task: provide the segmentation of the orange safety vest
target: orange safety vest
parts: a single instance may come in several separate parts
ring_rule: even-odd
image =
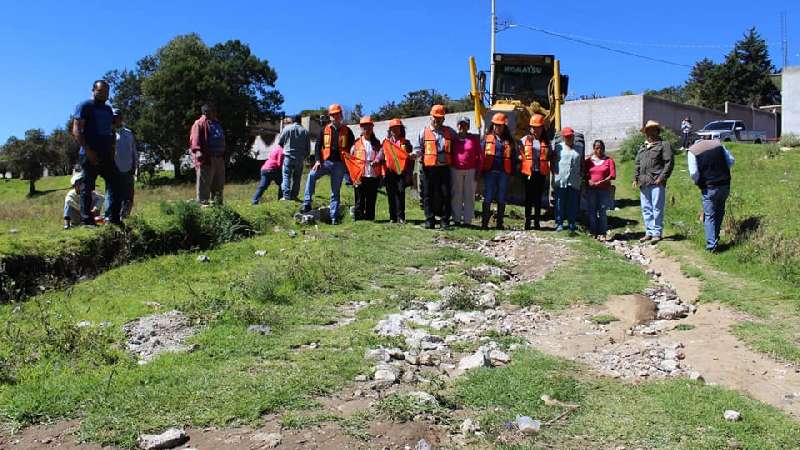
[[[438,149],[436,137],[428,125],[424,130],[424,151],[423,164],[425,167],[429,167],[438,165]],[[444,138],[444,147],[443,151],[445,155],[445,165],[451,165],[451,148],[452,136],[448,128],[443,128]]]
[[[534,154],[533,143],[533,138],[529,135],[524,138],[524,144],[522,152],[520,156],[521,164],[521,173],[527,176],[531,176],[533,173],[533,158]],[[549,146],[544,140],[540,140],[539,167],[539,173],[544,176],[549,176]]]
[[[385,138],[382,145],[384,153],[384,171],[388,170],[397,174],[401,174],[405,171],[409,154],[407,150],[410,146],[408,140],[404,139],[399,142],[399,144],[396,144]]]
[[[482,171],[485,172],[491,171],[493,165],[496,152],[496,143],[494,134],[488,134],[485,138],[485,145],[484,156],[482,167]],[[503,169],[508,174],[512,174],[512,150],[510,142],[504,142],[503,159]]]
[[[323,137],[322,156],[323,161],[327,160],[330,158],[332,143],[333,128],[332,124],[328,124],[324,129]],[[339,149],[341,153],[346,153],[349,149],[347,142],[348,135],[346,131],[347,126],[343,124],[339,127],[338,133]]]
[[[362,136],[357,139],[354,145],[354,152],[353,156],[359,161],[363,161],[365,166],[367,164],[371,164],[372,161],[367,161],[367,157],[366,148],[363,141],[364,137]],[[376,177],[380,177],[383,175],[382,171],[381,166],[373,166],[373,175]],[[378,149],[373,148],[373,150],[377,156]]]

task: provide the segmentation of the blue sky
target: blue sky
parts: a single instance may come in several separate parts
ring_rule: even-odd
[[[489,38],[489,0],[431,1],[307,1],[299,3],[267,1],[143,1],[131,2],[85,1],[70,3],[46,0],[3,3],[4,22],[0,32],[0,100],[0,144],[12,135],[22,135],[26,129],[40,127],[48,131],[65,123],[75,105],[89,96],[92,81],[113,68],[132,68],[139,58],[152,53],[174,36],[197,31],[209,45],[230,39],[242,39],[259,57],[267,59],[279,74],[278,87],[285,97],[284,110],[291,112],[336,102],[349,106],[362,102],[367,113],[413,89],[433,88],[457,98],[466,94],[469,88],[467,57],[475,54],[480,68],[488,68]],[[730,46],[752,25],[769,41],[772,60],[780,68],[780,11],[788,12],[790,65],[800,64],[800,3],[794,0],[728,1],[557,1],[551,6],[537,1],[497,0],[499,19],[595,39],[649,44]],[[571,95],[591,94],[616,95],[625,90],[638,91],[681,83],[686,79],[689,69],[637,59],[522,29],[509,29],[497,35],[498,52],[555,54],[562,62],[562,70],[571,76]],[[719,61],[729,48],[671,48],[599,42],[603,45],[689,65],[704,56]]]

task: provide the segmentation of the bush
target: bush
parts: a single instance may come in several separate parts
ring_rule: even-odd
[[[786,134],[782,135],[780,141],[780,145],[786,147],[800,147],[800,135],[791,133]]]
[[[226,206],[220,206],[204,210],[194,201],[181,201],[173,203],[162,203],[161,208],[163,213],[168,216],[174,216],[180,229],[183,233],[183,238],[185,242],[184,248],[198,247],[202,249],[209,248],[253,233],[252,227],[234,210]]]
[[[618,153],[620,156],[618,161],[623,161],[634,160],[639,149],[645,143],[645,135],[639,130],[632,128],[628,130],[627,136],[620,146]],[[661,133],[661,138],[670,144],[673,150],[676,151],[680,148],[679,139],[675,133],[668,129],[664,129]]]
[[[768,159],[774,159],[781,155],[780,145],[773,143],[771,143],[764,146],[765,157]]]

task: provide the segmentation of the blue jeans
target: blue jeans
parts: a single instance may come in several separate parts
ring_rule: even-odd
[[[303,159],[286,156],[284,158],[282,169],[282,181],[281,190],[283,194],[283,199],[292,200],[298,198],[303,168]]]
[[[702,201],[704,217],[704,227],[706,239],[706,248],[709,250],[715,250],[719,242],[720,229],[723,221],[725,210],[725,204],[729,194],[730,186],[726,186],[708,187],[701,189]]]
[[[135,176],[133,170],[126,172],[119,172],[118,185],[119,185],[117,197],[119,197],[120,205],[120,218],[127,218],[130,214],[132,209],[134,194]],[[106,189],[103,209],[105,218],[110,221],[110,201],[112,195],[108,187]]]
[[[661,237],[663,233],[663,222],[665,199],[666,190],[665,186],[659,185],[640,186],[640,200],[643,218],[644,219],[646,236],[656,236]]]
[[[303,204],[304,208],[311,208],[317,180],[326,175],[330,176],[331,191],[330,198],[330,214],[332,218],[337,218],[338,210],[340,199],[340,192],[341,186],[346,170],[344,163],[340,161],[333,161],[327,160],[322,163],[318,170],[309,172],[306,185]]]
[[[506,193],[509,181],[509,175],[501,171],[490,171],[483,173],[484,191],[484,202],[491,203],[496,200],[498,204],[506,204]]]
[[[604,235],[608,231],[607,220],[607,213],[611,200],[611,190],[599,188],[586,188],[588,220],[589,230],[592,235]]]
[[[102,176],[105,181],[107,188],[107,200],[109,205],[106,215],[112,222],[120,222],[121,199],[119,193],[119,180],[120,176],[113,159],[108,155],[98,156],[98,165],[92,165],[85,155],[80,155],[79,160],[84,176],[81,182],[80,209],[81,219],[84,224],[90,225],[94,225],[94,216],[91,212],[94,205],[94,199],[93,195],[96,185],[96,180],[98,176]]]
[[[258,204],[263,194],[267,189],[270,183],[274,181],[278,189],[277,198],[280,199],[282,195],[280,188],[281,184],[281,169],[275,169],[270,171],[262,170],[260,173],[260,182],[252,199],[252,204]]]
[[[555,223],[557,227],[562,227],[565,216],[568,222],[570,232],[576,230],[576,219],[579,202],[580,190],[569,187],[561,188],[560,186],[557,190],[556,205]]]

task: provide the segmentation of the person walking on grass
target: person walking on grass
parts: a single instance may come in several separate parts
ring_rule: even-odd
[[[570,234],[574,234],[576,230],[576,221],[581,185],[581,169],[584,157],[574,149],[574,132],[572,128],[567,127],[561,130],[562,141],[556,145],[555,165],[552,167],[555,175],[556,201],[556,208],[555,219],[556,231],[563,231],[563,220],[567,219]]]
[[[217,111],[215,105],[208,103],[201,107],[201,117],[196,120],[191,128],[189,141],[196,172],[196,199],[204,207],[212,203],[219,205],[223,205],[223,193],[225,181],[225,159],[226,147],[224,130],[218,119]]]
[[[354,220],[375,220],[375,208],[380,180],[383,157],[381,144],[374,134],[374,123],[369,115],[360,119],[361,136],[355,142],[351,151],[351,155],[357,163],[362,165],[363,169],[355,178],[351,172],[354,185],[355,205]]]
[[[119,194],[119,175],[114,159],[115,136],[113,129],[113,110],[106,102],[109,96],[109,84],[103,80],[98,80],[93,83],[92,99],[85,101],[78,105],[73,116],[73,136],[80,145],[79,159],[83,175],[80,181],[80,209],[81,221],[84,225],[91,226],[95,225],[94,215],[92,211],[94,204],[93,194],[95,189],[97,176],[102,176],[108,188],[109,202],[109,209],[108,216],[112,224],[123,225],[120,217],[121,203],[121,198]]]
[[[414,161],[410,156],[413,150],[411,143],[406,138],[405,128],[401,120],[396,118],[389,121],[389,133],[382,146],[384,166],[383,170],[389,210],[390,222],[405,224],[405,188],[412,185],[412,176],[414,169]]]
[[[113,109],[113,124],[115,131],[115,151],[114,160],[118,173],[119,195],[121,204],[120,207],[120,215],[121,219],[128,218],[132,211],[134,199],[135,183],[135,179],[138,168],[138,154],[133,134],[131,130],[124,126],[123,117],[121,111],[117,109]],[[110,201],[111,197],[109,188],[107,186],[106,191],[104,209],[106,213],[105,219],[110,223]]]
[[[333,104],[327,109],[331,122],[322,128],[316,143],[315,156],[316,161],[308,174],[301,213],[308,213],[311,209],[317,180],[324,176],[329,176],[331,189],[330,200],[330,209],[331,225],[339,224],[338,210],[340,202],[340,195],[341,185],[345,175],[346,169],[344,162],[343,154],[349,154],[355,139],[352,131],[344,124],[343,119],[342,107],[338,104]]]
[[[720,231],[725,212],[725,204],[730,191],[731,175],[730,170],[734,164],[735,160],[733,156],[725,146],[718,140],[701,140],[689,147],[687,154],[688,170],[690,176],[700,190],[703,209],[703,219],[707,251],[714,252],[718,250]]]
[[[257,205],[271,182],[275,183],[277,191],[277,199],[280,200],[284,197],[281,189],[282,183],[282,174],[285,155],[282,147],[276,144],[272,146],[267,159],[262,166],[260,170],[260,182],[252,199],[252,204]]]
[[[639,240],[643,242],[651,241],[656,243],[663,238],[663,222],[667,182],[673,170],[674,164],[673,151],[669,143],[660,138],[661,126],[657,121],[649,120],[641,130],[646,136],[646,141],[639,149],[635,159],[633,187],[639,189],[642,213],[645,226],[645,235]]]
[[[457,133],[451,128],[444,125],[446,111],[444,105],[436,105],[432,107],[430,113],[430,123],[421,130],[416,141],[413,156],[418,159],[422,158],[422,197],[427,229],[435,229],[436,215],[440,216],[442,229],[448,228],[451,216],[451,185],[450,172],[452,145]]]
[[[520,171],[522,175],[525,188],[524,206],[525,210],[525,230],[540,229],[542,196],[550,173],[550,143],[544,134],[545,126],[543,114],[535,113],[529,121],[530,134],[522,138],[519,144]]]
[[[453,219],[458,226],[470,226],[474,217],[475,196],[478,173],[481,161],[481,148],[479,135],[469,133],[470,123],[469,117],[461,117],[458,121],[457,126],[458,132],[453,144],[454,145],[451,172],[451,206]]]
[[[289,117],[284,119],[285,126],[277,138],[277,144],[282,147],[284,156],[282,166],[282,184],[280,188],[283,194],[281,199],[288,200],[297,200],[299,193],[304,162],[308,156],[310,151],[310,139],[309,132],[301,125],[299,116]]]
[[[514,144],[514,139],[507,125],[508,119],[504,113],[495,113],[492,118],[490,131],[486,135],[482,145],[483,151],[481,167],[481,172],[484,182],[484,200],[482,206],[482,214],[481,227],[487,230],[491,215],[491,203],[496,200],[497,205],[496,228],[500,230],[504,229],[504,220],[506,201],[506,193],[510,178],[514,171],[516,152]]]
[[[692,122],[689,116],[687,116],[681,121],[682,143],[681,150],[685,150],[689,147],[690,135],[693,127]]]
[[[593,144],[593,154],[586,162],[586,168],[584,172],[586,180],[587,207],[589,231],[592,236],[602,241],[606,240],[606,235],[608,230],[607,219],[607,211],[612,203],[613,187],[611,181],[615,179],[616,173],[614,160],[605,155],[605,143],[601,140],[595,140]]]

